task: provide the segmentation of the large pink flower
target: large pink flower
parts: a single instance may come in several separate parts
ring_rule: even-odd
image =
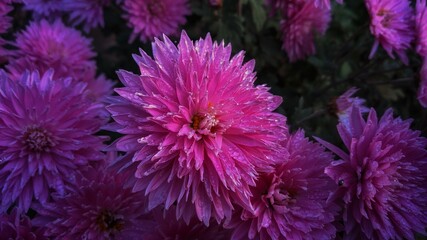
[[[155,37],[159,37],[163,34],[168,35],[174,35],[179,33],[179,27],[187,22],[185,16],[190,14],[190,8],[188,0],[161,0],[163,1],[155,0],[125,0],[122,7],[125,13],[124,18],[126,18],[128,22],[128,26],[133,29],[133,31],[130,37],[130,42],[134,41],[139,36],[140,40],[144,42],[153,40]]]
[[[407,49],[411,47],[411,43],[414,39],[414,13],[409,0],[365,0],[366,5],[371,19],[370,28],[371,32],[376,39],[370,54],[371,59],[374,55],[380,43],[390,57],[394,59],[394,55],[393,52],[396,52],[404,64],[408,64],[408,59],[405,52]]]
[[[177,47],[165,36],[163,41],[157,40],[153,45],[154,60],[141,50],[141,56],[134,56],[142,75],[137,75],[123,70],[119,71],[119,77],[125,87],[115,90],[121,96],[108,108],[117,123],[116,130],[124,135],[116,144],[118,150],[134,153],[133,161],[139,162],[135,175],[138,179],[134,187],[135,191],[144,190],[149,196],[149,204],[151,209],[164,202],[167,210],[172,204],[177,203],[177,215],[188,220],[195,213],[207,225],[211,217],[219,221],[225,217],[230,217],[234,203],[250,209],[249,198],[251,193],[249,187],[254,185],[259,171],[271,171],[275,154],[282,154],[283,149],[278,142],[286,136],[284,132],[286,121],[285,116],[271,112],[281,104],[281,98],[270,94],[266,86],[255,86],[254,60],[243,64],[244,55],[242,52],[230,59],[231,45],[212,43],[210,35],[193,43],[184,31]]]
[[[43,203],[47,201],[52,191],[63,193],[65,183],[73,173],[81,168],[101,159],[103,155],[100,151],[103,147],[103,138],[94,135],[103,123],[99,116],[103,106],[99,104],[94,104],[83,97],[86,87],[83,83],[76,84],[70,79],[52,79],[53,72],[49,71],[40,78],[37,72],[24,74],[22,78],[18,80],[10,79],[3,74],[0,78],[0,193],[1,204],[0,211],[3,212],[16,203],[19,211],[27,211],[34,200]]]
[[[331,17],[331,11],[327,8],[319,8],[315,6],[314,2],[306,1],[296,1],[288,3],[288,4],[283,14],[283,19],[280,24],[282,33],[283,44],[282,47],[287,53],[290,61],[293,62],[303,59],[308,56],[313,55],[316,51],[314,41],[316,35],[323,35],[327,30]]]
[[[338,155],[341,159],[332,163],[325,171],[340,187],[335,192],[333,198],[344,205],[343,221],[346,234],[345,239],[414,239],[414,232],[425,233],[425,228],[427,224],[427,189],[426,185],[427,179],[427,139],[420,136],[420,132],[411,130],[409,120],[404,121],[399,118],[393,118],[391,108],[378,120],[375,110],[371,109],[366,122],[362,117],[361,112],[357,107],[353,107],[349,125],[339,124],[338,129],[343,142],[349,152],[348,153],[320,139],[318,140]]]
[[[283,157],[273,173],[262,174],[258,180],[256,186],[252,188],[254,213],[245,210],[236,213],[233,221],[226,226],[234,229],[233,239],[254,239],[267,240],[274,239],[278,240],[293,239],[333,239],[336,231],[333,225],[334,217],[338,209],[335,204],[326,202],[330,194],[337,186],[323,172],[333,159],[331,154],[325,151],[319,144],[310,142],[301,130],[296,133],[292,135],[285,144],[290,154],[289,158]]]

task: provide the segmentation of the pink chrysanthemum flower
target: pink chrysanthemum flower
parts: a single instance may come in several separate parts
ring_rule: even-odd
[[[145,195],[141,192],[137,193],[132,193],[132,189],[123,187],[125,176],[121,174],[111,173],[105,170],[91,168],[75,176],[72,184],[67,187],[67,194],[63,196],[57,195],[53,195],[53,202],[38,206],[37,207],[38,216],[34,220],[34,224],[38,225],[45,226],[45,235],[57,239],[86,239],[90,240],[107,239],[144,239],[144,233],[154,228],[151,218],[146,213]]]
[[[343,221],[346,234],[345,239],[414,239],[413,232],[425,233],[425,228],[427,224],[427,197],[427,188],[425,184],[427,180],[427,138],[421,137],[419,131],[410,130],[410,120],[403,121],[399,118],[393,118],[391,108],[378,121],[376,111],[371,109],[366,122],[363,118],[360,111],[357,107],[353,107],[349,125],[339,124],[338,130],[343,141],[350,153],[347,153],[336,147],[319,139],[321,143],[339,156],[342,160],[335,161],[324,171],[340,186],[335,192],[331,199],[344,203]]]
[[[132,153],[136,151],[132,160],[139,163],[135,175],[138,179],[134,187],[135,191],[144,190],[149,197],[150,209],[164,203],[167,210],[172,204],[177,203],[177,216],[189,220],[194,213],[207,225],[212,217],[219,221],[226,217],[230,217],[235,203],[249,209],[250,186],[254,185],[259,171],[271,171],[275,154],[284,154],[278,141],[286,137],[284,132],[286,121],[285,117],[272,111],[278,107],[282,101],[280,97],[270,94],[266,86],[255,86],[254,60],[243,65],[244,54],[242,52],[230,59],[231,45],[212,43],[210,35],[193,43],[184,31],[177,47],[164,35],[164,41],[157,40],[153,45],[154,60],[141,50],[141,56],[133,56],[140,67],[141,76],[121,70],[118,75],[125,87],[115,90],[121,96],[108,108],[117,123],[116,131],[125,135],[116,144],[118,150]]]
[[[25,10],[33,11],[36,15],[38,17],[46,17],[57,14],[57,13],[61,11],[63,7],[63,3],[62,0],[23,0]]]
[[[17,210],[13,209],[10,214],[5,214],[7,213],[0,214],[0,235],[1,239],[15,240],[43,240],[48,238],[43,237],[42,231],[41,227],[40,229],[33,227],[31,221],[27,216],[23,215],[19,215]]]
[[[64,193],[64,185],[68,178],[79,168],[101,159],[103,155],[100,151],[104,146],[101,137],[93,136],[99,129],[102,123],[98,116],[102,108],[101,104],[93,104],[82,97],[86,88],[85,83],[77,84],[68,79],[52,79],[53,72],[49,71],[40,78],[38,73],[26,74],[19,80],[13,80],[2,74],[0,81],[0,185],[1,212],[6,211],[12,204],[17,203],[18,210],[26,212],[34,199],[41,203],[46,202],[51,191]]]
[[[335,204],[327,203],[328,195],[337,187],[323,171],[333,159],[332,154],[325,151],[319,144],[310,142],[304,135],[303,130],[293,134],[285,144],[290,154],[289,158],[282,158],[273,173],[262,174],[257,183],[256,187],[252,188],[254,213],[244,210],[235,214],[233,221],[225,226],[235,229],[232,239],[250,239],[267,240],[274,239],[278,240],[291,239],[333,239],[336,231],[333,225],[334,217],[338,209]]]
[[[289,3],[284,14],[284,19],[280,22],[281,27],[283,42],[282,48],[287,52],[290,61],[293,62],[303,59],[308,56],[315,54],[316,51],[314,41],[315,35],[323,35],[327,30],[331,17],[331,11],[327,8],[317,8],[313,2],[299,1]]]
[[[91,47],[91,41],[83,36],[80,32],[72,28],[66,27],[60,20],[50,23],[45,20],[38,22],[33,22],[22,32],[18,34],[15,45],[17,47],[15,59],[6,66],[7,70],[18,79],[25,70],[37,71],[43,73],[52,67],[55,71],[55,77],[59,78],[68,77],[81,81],[95,75],[96,69],[96,65],[94,60],[95,54]]]
[[[125,12],[124,18],[128,20],[128,26],[133,29],[133,31],[130,37],[130,42],[132,42],[139,36],[140,40],[144,42],[153,40],[155,37],[159,37],[163,34],[168,35],[176,35],[179,31],[179,27],[187,22],[185,16],[190,14],[190,7],[187,0],[164,0],[160,1],[156,0],[125,0],[122,7]]]
[[[185,221],[176,219],[175,208],[173,205],[169,210],[165,211],[160,207],[153,210],[152,214],[154,221],[153,223],[155,227],[150,231],[144,235],[144,240],[155,240],[164,239],[183,240],[196,239],[217,240],[221,240],[230,239],[230,231],[224,229],[220,226],[214,221],[211,221],[209,227],[206,226],[194,217],[187,223]]]
[[[82,24],[84,29],[87,33],[91,29],[97,27],[104,27],[104,21],[103,8],[111,4],[111,0],[63,0],[63,10],[69,13],[70,21],[74,26]]]
[[[393,52],[396,52],[404,64],[408,64],[408,59],[405,52],[407,49],[411,47],[411,43],[414,39],[414,12],[410,5],[410,1],[406,0],[365,0],[366,5],[371,19],[370,28],[371,32],[376,39],[369,57],[372,59],[380,43],[390,57],[394,59],[394,55]]]

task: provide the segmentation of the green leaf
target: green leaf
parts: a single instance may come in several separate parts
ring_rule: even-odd
[[[260,31],[262,28],[267,18],[267,15],[265,10],[263,6],[263,1],[261,0],[250,0],[250,2],[249,2],[251,6],[252,14],[253,21],[255,25],[257,31]]]
[[[342,78],[346,78],[352,73],[352,69],[348,61],[346,62],[344,62],[341,66],[340,75]]]

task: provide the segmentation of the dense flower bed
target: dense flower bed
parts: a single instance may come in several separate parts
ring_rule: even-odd
[[[425,0],[365,0],[355,1],[305,0],[0,0],[0,205],[0,239],[183,239],[260,239],[426,239],[427,213],[427,93],[427,9]]]

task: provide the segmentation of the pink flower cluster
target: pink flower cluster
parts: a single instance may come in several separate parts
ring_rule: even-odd
[[[415,234],[426,234],[427,218],[427,139],[419,132],[410,128],[411,121],[393,117],[393,110],[387,110],[380,118],[374,109],[365,107],[365,100],[354,96],[358,90],[352,87],[333,101],[334,112],[338,118],[338,132],[345,150],[319,138],[312,142],[301,129],[291,133],[286,117],[277,111],[283,99],[271,93],[269,86],[256,84],[255,60],[246,60],[243,50],[234,54],[231,44],[214,41],[210,34],[193,41],[184,30],[176,43],[166,35],[176,35],[190,13],[190,3],[186,0],[126,0],[113,2],[109,0],[48,1],[22,0],[24,9],[32,10],[34,19],[11,40],[0,39],[0,53],[6,69],[0,71],[0,239],[201,239],[278,239],[415,239]],[[366,5],[371,17],[371,31],[377,39],[372,52],[381,44],[392,58],[395,52],[407,63],[406,50],[415,39],[418,54],[423,57],[422,80],[419,96],[421,103],[427,106],[427,76],[426,1],[418,0],[414,15],[407,1],[366,0]],[[103,9],[114,4],[119,4],[132,31],[130,40],[152,41],[152,55],[143,50],[133,56],[140,72],[136,73],[121,69],[117,73],[120,83],[113,96],[113,83],[98,71],[91,39],[74,27],[79,26],[86,33],[99,26],[104,26]],[[315,53],[315,36],[325,34],[331,18],[331,2],[327,0],[297,0],[291,1],[269,0],[268,5],[281,16],[283,47],[292,63]],[[1,1],[0,6],[0,34],[7,32],[11,25],[11,1]],[[112,131],[117,138],[108,143],[109,139],[102,130]],[[218,10],[226,1],[208,1]]]

